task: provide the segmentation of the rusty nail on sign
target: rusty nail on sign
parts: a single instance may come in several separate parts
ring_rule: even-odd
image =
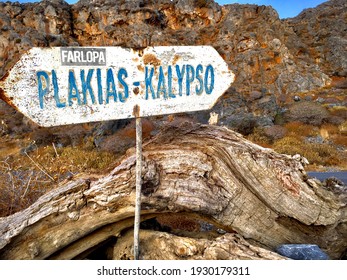
[[[211,108],[220,96],[227,90],[234,79],[234,74],[229,70],[228,66],[213,47],[207,46],[166,46],[162,47],[149,47],[140,51],[132,49],[117,47],[69,47],[33,48],[23,55],[19,62],[13,67],[7,77],[0,82],[0,86],[3,90],[2,94],[16,108],[39,125],[48,127],[67,124],[133,118],[133,109],[136,104],[141,108],[140,117],[204,110]]]

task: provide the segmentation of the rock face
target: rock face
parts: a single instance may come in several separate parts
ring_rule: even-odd
[[[295,19],[284,21],[280,20],[276,11],[269,6],[243,5],[239,4],[220,6],[211,0],[199,1],[195,0],[127,1],[109,0],[81,1],[71,6],[62,0],[49,1],[45,0],[35,4],[0,3],[0,79],[11,68],[25,51],[34,46],[44,47],[51,46],[98,46],[102,45],[141,48],[148,46],[167,45],[213,45],[236,74],[236,80],[234,84],[216,106],[214,110],[220,115],[219,123],[236,128],[243,122],[249,122],[261,125],[271,124],[278,109],[279,99],[296,92],[303,92],[324,86],[331,81],[327,75],[346,76],[346,52],[344,48],[346,37],[344,16],[346,12],[346,4],[343,0],[329,2],[318,9],[319,18],[315,21],[316,10],[305,11]]]
[[[71,24],[71,6],[64,1],[43,1],[38,3],[21,4],[17,2],[13,3],[0,3],[0,77],[4,76],[9,68],[13,66],[25,51],[33,47],[62,46],[73,44],[73,28]]]
[[[347,52],[346,48],[347,42],[347,2],[343,0],[330,0],[313,9],[307,9],[294,18],[286,20],[287,24],[292,27],[295,33],[301,40],[301,45],[297,53],[300,58],[305,59],[311,58],[320,68],[325,73],[330,76],[346,77],[347,73]]]

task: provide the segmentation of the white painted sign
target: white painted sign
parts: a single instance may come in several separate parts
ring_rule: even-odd
[[[2,98],[35,122],[42,126],[52,126],[79,123],[131,118],[137,116],[142,117],[205,110],[210,109],[221,95],[226,91],[234,80],[234,74],[229,70],[227,65],[214,48],[209,46],[164,46],[162,47],[151,47],[141,50],[136,50],[117,47],[73,47],[31,48],[13,68],[5,80],[0,82],[0,93]]]

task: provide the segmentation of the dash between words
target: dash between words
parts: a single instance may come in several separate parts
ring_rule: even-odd
[[[144,79],[138,82],[131,81],[126,68],[107,68],[69,69],[66,73],[66,77],[59,77],[56,70],[36,72],[37,85],[40,108],[44,109],[47,99],[54,97],[56,108],[63,108],[67,106],[80,105],[119,103],[125,103],[129,97],[130,91],[130,87],[144,83],[145,95],[145,100],[154,99],[162,99],[167,100],[182,96],[189,96],[193,94],[200,96],[204,94],[212,94],[214,89],[215,75],[214,67],[210,64],[206,66],[199,64],[194,66],[189,64],[182,65],[174,65],[154,67],[155,66],[145,66],[144,73]]]

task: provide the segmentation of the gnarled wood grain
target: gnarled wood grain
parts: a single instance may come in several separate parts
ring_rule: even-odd
[[[316,243],[333,258],[339,258],[347,248],[347,211],[345,194],[336,195],[332,192],[324,189],[317,181],[307,178],[301,158],[277,154],[273,150],[262,148],[246,140],[240,135],[225,128],[187,123],[169,127],[144,144],[143,158],[142,219],[152,218],[163,213],[174,212],[192,213],[210,221],[227,231],[236,232],[244,238],[253,240],[271,249],[283,243]],[[131,227],[134,213],[135,191],[135,160],[134,149],[131,149],[110,173],[103,175],[85,175],[60,187],[43,196],[28,209],[0,220],[0,259],[28,259],[73,258],[101,243],[111,237],[119,237],[124,229]]]

